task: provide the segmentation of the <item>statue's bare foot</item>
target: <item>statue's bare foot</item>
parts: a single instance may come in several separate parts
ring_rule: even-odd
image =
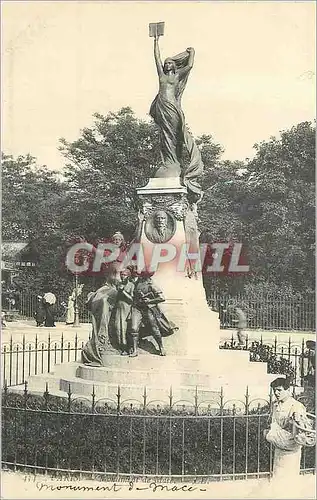
[[[137,357],[138,355],[139,354],[135,351],[131,351],[133,352],[130,352],[129,357]]]
[[[162,347],[160,350],[160,356],[166,356],[166,352]]]
[[[128,352],[124,351],[122,351],[121,354],[121,356],[127,356],[130,354]]]

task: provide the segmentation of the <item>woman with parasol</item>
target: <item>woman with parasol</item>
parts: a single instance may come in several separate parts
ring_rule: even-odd
[[[54,312],[54,305],[56,302],[56,297],[53,293],[49,292],[48,292],[44,294],[43,299],[43,305],[45,312],[45,321],[44,326],[47,327],[55,327]]]

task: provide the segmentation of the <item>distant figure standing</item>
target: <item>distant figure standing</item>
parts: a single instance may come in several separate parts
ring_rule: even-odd
[[[45,320],[45,310],[43,302],[43,297],[41,296],[37,296],[36,310],[35,314],[36,326],[39,327],[43,326],[43,324]]]
[[[71,295],[68,298],[67,308],[66,319],[66,325],[74,324],[75,314],[74,306],[75,298],[74,290]]]
[[[43,297],[43,302],[45,313],[45,321],[44,326],[47,327],[55,327],[54,312],[54,305],[56,302],[56,298],[54,294],[49,292],[50,293],[45,293]]]
[[[6,321],[6,315],[4,311],[2,311],[1,314],[1,327],[4,328],[7,326]]]
[[[228,328],[227,315],[227,309],[224,303],[225,302],[220,301],[218,306],[219,314],[219,319],[221,327],[222,328]]]
[[[76,292],[76,288],[74,288],[71,294],[68,298],[67,308],[66,319],[66,325],[70,325],[74,323],[75,319],[75,310]],[[80,295],[81,295],[83,287],[83,284],[77,286],[77,300]]]
[[[244,332],[245,329],[247,325],[247,319],[246,315],[242,309],[236,306],[234,306],[232,310],[232,311],[235,316],[233,320],[233,322],[237,324],[237,329],[238,345],[240,346],[244,346],[245,344],[246,336]]]

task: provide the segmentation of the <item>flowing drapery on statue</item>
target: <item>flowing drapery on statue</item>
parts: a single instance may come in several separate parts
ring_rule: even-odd
[[[115,309],[114,327],[115,333],[116,343],[122,354],[129,354],[128,326],[128,320],[130,313],[133,300],[133,296],[135,285],[135,278],[134,280],[130,271],[126,270],[121,274],[124,275],[122,283],[117,287],[118,289],[117,301]]]
[[[201,195],[201,189],[196,179],[203,173],[203,167],[200,152],[190,132],[186,126],[184,114],[181,107],[181,99],[188,80],[189,73],[193,65],[194,53],[194,49],[190,48],[183,52],[171,58],[166,59],[163,66],[161,62],[158,44],[158,37],[156,37],[154,43],[154,52],[158,73],[160,86],[158,94],[152,103],[150,110],[150,114],[160,129],[161,153],[163,164],[156,173],[155,177],[175,177],[180,176],[184,185],[192,192]],[[182,153],[184,145],[187,150],[190,160],[187,166],[182,165]]]
[[[110,322],[112,314],[117,302],[118,290],[118,286],[121,282],[121,272],[126,251],[126,243],[123,236],[120,232],[116,232],[112,237],[111,242],[118,247],[120,251],[117,261],[111,262],[107,270],[106,280],[106,284],[90,295],[87,302],[87,307],[91,314],[92,330],[91,337],[82,350],[82,360],[84,364],[88,364],[94,366],[102,366],[102,356],[104,352],[116,349],[115,340],[111,334],[111,327]]]
[[[113,345],[110,338],[110,321],[112,312],[115,306],[118,292],[116,286],[107,284],[91,294],[87,303],[87,307],[91,314],[92,330],[92,335],[89,341],[87,342],[82,351],[82,363],[94,366],[102,366],[102,356],[105,351],[113,350]]]

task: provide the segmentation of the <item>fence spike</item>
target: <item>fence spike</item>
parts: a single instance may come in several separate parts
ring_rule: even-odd
[[[71,398],[72,394],[71,389],[71,385],[69,382],[68,387],[67,395],[68,397],[68,411],[70,414],[71,410]]]
[[[147,390],[146,386],[144,386],[143,397],[143,409],[145,410],[147,402]]]
[[[48,388],[48,382],[46,382],[45,385],[45,390],[43,395],[45,403],[45,408],[47,411],[48,407],[49,391]]]
[[[92,412],[94,412],[95,406],[95,396],[96,398],[95,390],[95,386],[93,383],[92,392]]]
[[[195,389],[195,394],[194,398],[195,402],[195,415],[197,415],[198,411],[198,388],[196,384]]]
[[[277,337],[275,334],[274,345],[274,354],[276,354],[277,348]]]
[[[247,384],[246,389],[245,400],[246,414],[248,413],[249,407],[249,388]]]
[[[117,413],[120,413],[121,403],[121,388],[119,384],[118,384],[117,401]]]
[[[172,386],[170,386],[169,397],[169,407],[171,411],[173,404],[173,390]]]
[[[221,386],[220,393],[220,408],[221,414],[223,413],[224,403],[224,393],[223,386]]]
[[[269,398],[270,412],[272,412],[273,402],[273,390],[271,386],[270,387]]]

